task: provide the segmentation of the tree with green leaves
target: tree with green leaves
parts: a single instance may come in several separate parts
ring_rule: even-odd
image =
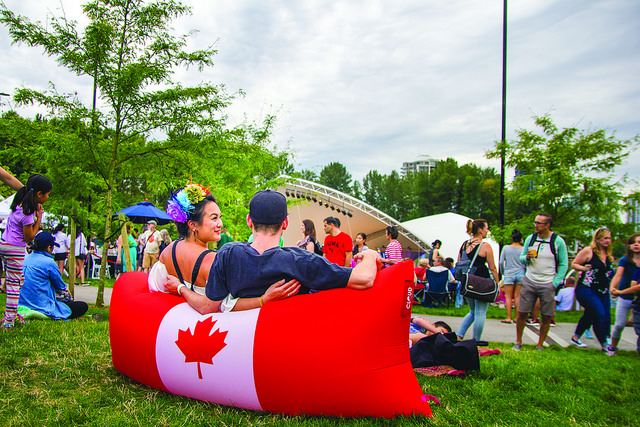
[[[423,172],[412,174],[414,181],[412,188],[414,192],[415,204],[409,219],[448,212],[453,212],[473,218],[484,218],[492,225],[498,222],[498,196],[499,176],[493,168],[485,168],[472,164],[459,165],[455,159],[447,158],[439,162],[431,173]]]
[[[344,165],[338,162],[331,162],[321,170],[318,181],[321,184],[347,194],[352,194],[351,185],[352,177]]]
[[[172,79],[178,67],[192,67],[200,70],[213,64],[214,49],[186,51],[187,35],[176,36],[171,33],[170,22],[190,12],[189,8],[173,0],[154,1],[132,0],[92,0],[82,8],[90,23],[84,28],[64,17],[54,17],[45,24],[12,13],[4,4],[0,4],[0,22],[8,28],[13,42],[43,49],[46,54],[55,58],[59,64],[79,76],[90,76],[94,81],[93,101],[87,106],[74,94],[59,94],[52,83],[49,91],[38,91],[26,88],[17,89],[13,99],[20,104],[39,104],[47,107],[53,117],[79,123],[76,130],[65,142],[69,151],[75,152],[84,172],[92,170],[104,190],[94,202],[105,216],[105,241],[112,235],[111,223],[118,189],[133,166],[153,170],[165,165],[165,159],[172,158],[177,162],[190,160],[188,153],[198,152],[205,157],[190,163],[193,168],[201,168],[205,158],[213,158],[215,151],[202,151],[219,147],[230,141],[246,143],[254,138],[268,138],[270,127],[255,129],[226,129],[223,111],[233,99],[221,86],[205,83],[187,88]],[[103,272],[96,305],[102,305],[104,278]],[[173,177],[170,184],[187,179],[189,171]],[[107,257],[103,257],[101,272],[105,271]],[[153,190],[161,193],[161,184]],[[151,139],[155,135],[162,135],[161,139]]]
[[[616,178],[615,168],[621,165],[637,145],[639,136],[628,140],[619,140],[614,133],[603,130],[581,130],[574,127],[558,128],[549,116],[534,116],[534,123],[539,128],[538,132],[519,128],[516,140],[496,143],[495,149],[487,153],[488,158],[499,158],[503,149],[506,154],[506,165],[516,169],[516,177],[508,189],[505,197],[508,202],[507,222],[502,233],[505,237],[512,228],[519,228],[525,234],[532,229],[533,219],[538,212],[546,212],[554,217],[554,230],[563,235],[567,242],[589,242],[594,229],[603,226],[611,228],[613,232],[625,230],[620,218],[623,186],[626,178]],[[500,235],[500,231],[494,227],[494,234]]]

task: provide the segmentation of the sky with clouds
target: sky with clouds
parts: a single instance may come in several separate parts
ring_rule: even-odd
[[[246,120],[259,121],[271,113],[279,118],[272,141],[279,147],[295,151],[295,167],[318,171],[331,161],[342,162],[357,180],[373,169],[386,174],[423,154],[499,168],[499,163],[483,156],[501,136],[502,45],[503,1],[458,0],[335,0],[330,2],[315,0],[212,0],[202,1],[184,0],[194,14],[175,22],[176,31],[198,30],[191,41],[190,48],[216,47],[215,66],[201,73],[191,70],[176,75],[185,85],[206,81],[225,84],[231,93],[242,89],[246,94],[228,110],[231,125]],[[516,128],[533,128],[532,115],[550,114],[559,127],[607,128],[624,140],[640,134],[640,0],[510,0],[508,14],[507,138],[514,138]],[[3,82],[0,92],[10,92],[17,86],[44,88],[50,80],[62,91],[78,91],[82,98],[90,99],[91,83],[60,68],[37,48],[12,45],[5,27],[0,30],[0,72]],[[62,4],[67,15],[79,19],[80,0],[3,0],[10,9],[36,20],[45,20],[47,13],[60,14]],[[640,155],[635,153],[619,172],[638,180]]]

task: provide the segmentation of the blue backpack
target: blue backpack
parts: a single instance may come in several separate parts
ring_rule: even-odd
[[[466,251],[467,244],[470,243],[467,241],[463,243],[460,249],[460,260],[456,263],[455,268],[455,272],[454,276],[458,281],[462,281],[462,277],[468,272],[472,274],[476,271],[477,267],[471,267],[472,259],[470,259]]]

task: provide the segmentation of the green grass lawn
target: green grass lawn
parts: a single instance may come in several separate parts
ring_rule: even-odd
[[[443,406],[432,406],[434,418],[430,420],[416,417],[393,420],[375,419],[344,419],[328,417],[291,417],[230,408],[173,395],[143,386],[118,373],[111,364],[108,330],[108,321],[96,322],[87,317],[74,321],[32,321],[27,325],[17,326],[13,332],[0,331],[0,426],[109,425],[262,426],[289,425],[312,426],[370,426],[525,425],[637,425],[636,396],[640,359],[635,352],[622,351],[615,357],[608,357],[601,351],[553,346],[541,354],[528,345],[520,352],[509,351],[511,344],[491,343],[489,347],[501,349],[504,355],[481,358],[481,371],[462,378],[445,377],[429,378],[418,375],[418,380],[426,394],[436,395]],[[109,310],[92,308],[89,313],[100,312],[107,319]]]

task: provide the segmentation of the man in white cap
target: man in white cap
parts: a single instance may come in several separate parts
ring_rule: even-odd
[[[144,242],[143,265],[142,263],[143,271],[148,273],[151,267],[157,262],[159,255],[159,246],[162,239],[160,232],[156,230],[156,220],[149,220],[147,223],[147,229],[139,239]]]
[[[289,224],[286,200],[282,194],[271,190],[264,190],[256,193],[250,203],[247,224],[252,230],[253,242],[232,242],[225,244],[217,254],[206,285],[204,296],[191,291],[182,284],[172,281],[166,286],[169,291],[180,294],[191,306],[202,314],[232,310],[244,310],[258,307],[272,300],[285,298],[296,294],[301,284],[311,289],[322,290],[347,287],[364,291],[372,286],[377,273],[382,265],[379,254],[371,249],[356,255],[362,261],[353,269],[336,265],[313,253],[296,247],[279,247],[280,237]]]

